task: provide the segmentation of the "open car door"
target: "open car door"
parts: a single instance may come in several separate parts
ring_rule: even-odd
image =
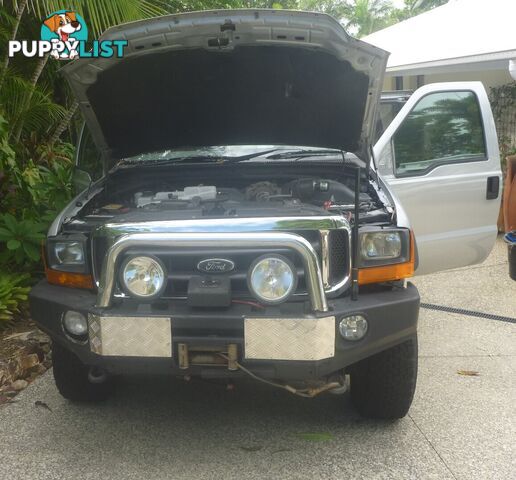
[[[425,85],[413,93],[377,141],[374,150],[380,176],[388,185],[407,214],[415,235],[419,261],[416,274],[425,274],[480,263],[489,255],[497,236],[497,218],[500,206],[500,191],[501,173],[498,143],[494,121],[486,92],[481,82],[455,82]]]

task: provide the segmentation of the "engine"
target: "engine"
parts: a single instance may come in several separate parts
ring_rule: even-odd
[[[95,224],[116,217],[119,222],[176,220],[189,219],[236,217],[265,217],[318,216],[330,213],[343,214],[348,220],[352,220],[355,198],[354,192],[348,184],[330,179],[311,177],[295,178],[290,177],[282,181],[261,180],[252,182],[229,182],[219,179],[218,183],[229,185],[225,186],[200,184],[184,186],[165,181],[146,185],[147,189],[126,187],[122,189],[112,190],[107,189],[84,208],[80,217]],[[359,195],[360,201],[361,219],[366,222],[382,220],[386,213],[375,194],[365,188]]]
[[[354,192],[344,184],[331,180],[300,179],[289,182],[281,186],[273,182],[265,181],[253,183],[243,189],[231,188],[220,188],[208,185],[188,186],[181,190],[167,191],[139,191],[134,194],[131,203],[131,207],[148,211],[196,209],[202,208],[204,211],[215,210],[226,212],[260,208],[277,208],[281,207],[297,209],[302,206],[318,207],[326,210],[336,206],[351,207],[354,202]],[[369,195],[361,193],[361,201],[370,201]]]

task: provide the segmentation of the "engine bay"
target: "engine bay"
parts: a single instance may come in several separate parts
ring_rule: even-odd
[[[250,203],[271,204],[296,207],[303,203],[326,208],[337,205],[351,205],[354,201],[354,193],[349,187],[333,180],[323,179],[319,180],[311,179],[299,179],[280,186],[276,183],[268,181],[255,182],[242,189],[218,187],[209,185],[186,186],[183,190],[167,191],[139,191],[134,194],[131,206],[147,210],[170,210],[196,208],[202,205],[206,206],[215,205],[227,212]],[[361,201],[371,201],[371,197],[366,194],[361,194]]]
[[[335,180],[302,178],[281,185],[271,181],[263,181],[255,182],[243,188],[222,187],[201,184],[168,191],[142,190],[127,195],[122,198],[117,198],[118,202],[112,202],[96,206],[88,216],[105,215],[120,215],[132,212],[141,214],[146,213],[168,212],[172,215],[181,212],[189,212],[193,217],[206,216],[247,216],[266,215],[268,211],[284,211],[289,214],[302,213],[320,214],[330,211],[351,211],[354,207],[354,193],[351,188]],[[360,192],[360,200],[362,208],[375,206],[370,194]]]
[[[340,170],[340,176],[335,175],[329,168],[324,176],[313,175],[313,171],[306,172],[301,170],[295,173],[284,168],[277,173],[269,166],[250,173],[248,167],[242,174],[236,169],[217,170],[213,175],[203,169],[183,170],[180,175],[171,175],[170,170],[158,175],[156,171],[135,169],[110,175],[101,191],[91,197],[69,223],[97,225],[105,221],[124,222],[134,222],[215,218],[247,217],[316,216],[332,214],[341,215],[353,222],[355,195],[353,188],[353,176]],[[363,179],[359,196],[361,222],[389,221],[389,215],[372,184]]]

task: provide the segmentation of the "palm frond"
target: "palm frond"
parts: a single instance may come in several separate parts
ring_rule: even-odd
[[[105,29],[118,24],[161,15],[166,13],[163,3],[150,0],[74,0],[70,1],[56,0],[30,0],[29,9],[42,19],[56,11],[67,9],[76,11],[83,16],[88,22],[88,26],[95,36],[99,36]]]
[[[26,79],[16,76],[10,75],[6,79],[3,87],[1,91],[0,103],[3,105],[10,132],[14,132],[18,125],[23,125],[22,133],[38,132],[41,136],[45,134],[57,124],[64,116],[66,112],[65,108],[53,102],[49,91],[38,86],[34,87]],[[30,101],[26,100],[30,97]]]

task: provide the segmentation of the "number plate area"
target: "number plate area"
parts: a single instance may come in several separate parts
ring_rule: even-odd
[[[167,317],[133,317],[101,316],[89,315],[89,328],[90,348],[92,352],[105,356],[152,357],[172,357],[172,342],[171,319]]]
[[[335,351],[335,316],[321,318],[246,318],[244,324],[245,346],[245,359],[314,361],[334,357]]]

